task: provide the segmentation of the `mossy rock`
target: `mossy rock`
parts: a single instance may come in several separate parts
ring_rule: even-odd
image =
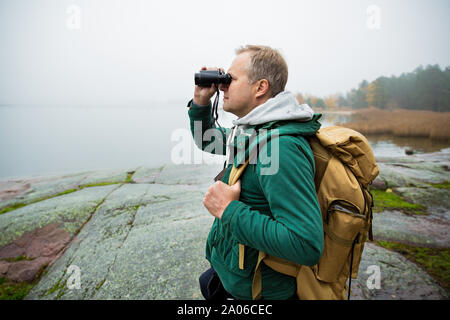
[[[374,211],[379,212],[387,210],[398,210],[408,214],[412,214],[419,215],[427,214],[426,207],[420,204],[413,203],[405,201],[405,199],[398,195],[390,189],[386,191],[378,190],[370,190],[374,200]]]
[[[450,248],[436,248],[413,246],[401,243],[385,241],[376,241],[377,245],[381,246],[387,249],[400,253],[409,260],[414,262],[417,264],[436,280],[440,283],[443,288],[450,292]]]

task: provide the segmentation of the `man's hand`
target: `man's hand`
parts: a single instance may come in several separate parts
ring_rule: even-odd
[[[195,86],[194,94],[194,98],[193,100],[194,104],[201,106],[207,106],[209,103],[211,98],[216,92],[216,87],[213,83],[210,87],[203,87],[196,85]],[[202,66],[201,70],[219,70],[219,68],[206,68],[206,66]]]
[[[231,201],[235,200],[239,200],[240,193],[241,189],[241,182],[239,179],[238,182],[232,186],[227,185],[221,181],[216,182],[210,187],[203,200],[203,203],[207,210],[215,217],[221,219],[224,211]]]

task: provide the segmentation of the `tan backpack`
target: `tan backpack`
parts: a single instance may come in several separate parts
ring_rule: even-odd
[[[323,220],[324,240],[324,248],[322,256],[318,264],[314,266],[304,266],[279,258],[272,256],[260,251],[254,275],[252,291],[253,299],[260,299],[262,290],[261,262],[278,272],[295,277],[297,281],[297,294],[300,299],[345,299],[350,297],[351,279],[356,279],[365,241],[372,240],[372,215],[373,199],[368,189],[368,185],[375,179],[379,172],[373,153],[366,138],[361,134],[351,129],[337,126],[321,128],[316,134],[308,138],[315,160],[315,185]],[[248,161],[231,169],[228,185],[236,183],[248,164]],[[244,245],[239,244],[239,268],[244,269]],[[350,282],[347,288],[347,278]]]

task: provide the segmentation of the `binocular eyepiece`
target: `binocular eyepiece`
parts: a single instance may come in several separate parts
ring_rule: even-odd
[[[225,74],[223,71],[219,70],[202,70],[198,73],[195,73],[195,85],[197,85],[203,87],[209,87],[213,84],[216,84],[217,87],[219,84],[223,84],[227,85],[230,84],[232,79],[230,74]]]

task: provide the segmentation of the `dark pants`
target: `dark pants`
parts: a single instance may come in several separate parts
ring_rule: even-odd
[[[221,281],[218,275],[212,267],[205,272],[199,277],[200,286],[202,294],[207,301],[215,302],[219,302],[227,300],[227,298],[232,298],[230,299],[238,300],[225,290]],[[295,292],[294,295],[287,300],[298,300],[298,296]]]
[[[205,272],[199,277],[200,286],[202,294],[207,301],[215,302],[219,302],[227,300],[227,298],[235,298],[225,290],[219,277],[215,271],[212,267]]]

